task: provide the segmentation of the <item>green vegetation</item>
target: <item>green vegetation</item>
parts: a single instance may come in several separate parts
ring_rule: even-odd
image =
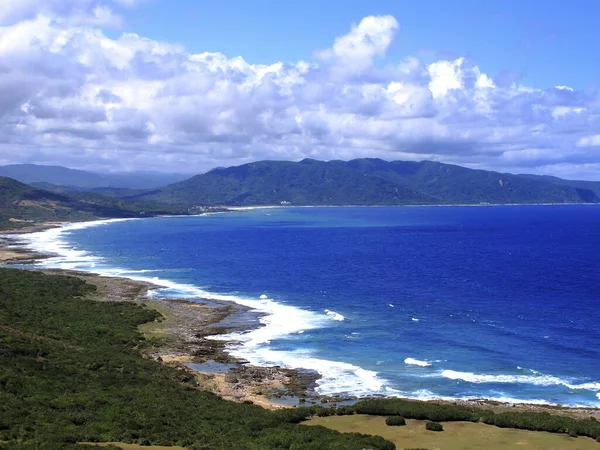
[[[481,423],[463,422],[448,422],[443,424],[444,432],[436,433],[426,430],[424,421],[407,419],[406,426],[395,427],[386,425],[384,417],[360,415],[344,416],[314,417],[303,424],[311,426],[323,426],[340,432],[357,433],[365,433],[381,436],[395,444],[398,449],[407,449],[480,450],[504,450],[509,449],[530,450],[599,450],[600,446],[595,440],[585,437],[573,438],[566,434],[559,434],[500,428]]]
[[[342,162],[324,162],[305,160],[299,163],[291,162],[263,161],[234,167],[213,170],[205,174],[196,176],[188,180],[162,188],[157,193],[139,196],[162,202],[176,202],[187,204],[214,205],[263,205],[280,204],[283,200],[297,205],[392,204],[414,204],[433,203],[434,199],[378,177],[365,176]]]
[[[392,417],[387,417],[385,421],[386,425],[391,426],[405,426],[406,422],[404,418],[399,416],[390,416]]]
[[[429,161],[413,162],[397,161],[389,162],[378,159],[358,159],[346,162],[342,161],[324,162],[306,159],[299,162],[271,161],[256,162],[234,167],[215,169],[209,172],[151,192],[135,195],[129,198],[147,199],[166,203],[173,202],[189,205],[268,205],[290,202],[294,205],[375,205],[515,203],[600,203],[600,189],[598,183],[549,180],[524,176],[472,169]]]
[[[96,218],[116,218],[139,217],[142,211],[144,215],[173,214],[180,210],[177,206],[169,206],[147,202],[133,202],[117,198],[113,198],[86,192],[66,194],[47,191],[30,186],[9,178],[0,177],[0,230],[30,225],[34,222],[53,221],[77,221],[90,220]]]
[[[481,422],[503,428],[508,428],[569,434],[596,438],[600,436],[600,423],[593,418],[583,419],[578,419],[546,412],[521,411],[509,412],[495,412],[490,410],[459,405],[417,401],[401,399],[379,399],[375,400],[362,400],[353,405],[357,414],[392,416],[397,415],[405,418],[443,422],[458,421]]]
[[[0,268],[0,449],[45,449],[92,448],[76,442],[123,442],[148,445],[177,445],[192,449],[395,449],[394,445],[379,437],[339,433],[320,427],[305,427],[297,424],[317,412],[317,408],[299,408],[277,411],[267,411],[255,405],[227,402],[210,393],[196,389],[194,380],[188,374],[142,357],[143,350],[153,345],[138,332],[140,324],[159,319],[159,314],[134,303],[120,302],[95,302],[88,297],[95,289],[77,278],[45,275],[40,273]]]
[[[428,421],[425,425],[426,430],[431,431],[438,432],[442,432],[443,430],[443,426],[439,422]]]

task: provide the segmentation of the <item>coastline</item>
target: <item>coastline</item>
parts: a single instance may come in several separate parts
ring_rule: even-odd
[[[61,223],[51,222],[21,229],[2,231],[0,235],[0,264],[31,264],[28,269],[51,274],[77,276],[97,286],[99,292],[94,296],[97,301],[131,301],[148,306],[159,311],[164,318],[163,322],[147,324],[141,330],[147,338],[156,340],[156,346],[146,357],[184,370],[197,380],[200,389],[211,391],[225,399],[240,402],[252,402],[269,409],[275,409],[303,404],[325,403],[334,404],[357,400],[353,397],[329,397],[317,394],[312,390],[319,374],[293,369],[253,366],[228,354],[225,348],[230,341],[208,339],[208,336],[223,335],[236,331],[247,330],[260,325],[244,323],[222,325],[223,321],[247,312],[250,308],[232,302],[210,299],[191,301],[183,299],[165,299],[149,296],[147,292],[164,287],[149,282],[118,276],[108,276],[86,271],[62,269],[48,269],[34,266],[34,262],[54,256],[40,253],[19,246],[19,239],[9,237],[32,233],[81,223]],[[488,399],[450,400],[431,399],[418,401],[472,406],[502,411],[543,411],[577,417],[600,416],[600,408],[518,403],[504,403]],[[192,363],[201,365],[209,363],[236,365],[235,369],[222,372],[192,368]],[[278,396],[292,400],[287,405],[277,402]],[[107,223],[107,219],[95,222]]]
[[[6,230],[0,233],[0,266],[8,267],[25,265],[24,270],[38,271],[46,274],[77,277],[97,287],[97,292],[92,296],[94,300],[104,302],[134,302],[158,311],[163,317],[162,321],[143,325],[140,330],[147,340],[153,340],[153,348],[144,357],[178,368],[195,378],[200,389],[212,392],[227,400],[238,402],[251,402],[267,409],[280,409],[287,406],[274,400],[283,397],[295,398],[297,405],[314,386],[317,374],[301,370],[272,367],[250,366],[246,361],[237,359],[226,352],[225,348],[230,341],[210,339],[208,337],[246,330],[259,325],[235,320],[235,316],[249,312],[250,308],[232,302],[201,298],[196,301],[181,299],[165,299],[147,294],[163,287],[147,281],[136,280],[123,276],[108,276],[90,271],[38,267],[35,263],[56,255],[41,253],[25,247],[25,243],[17,236],[45,231],[86,222],[60,223],[51,222],[19,229]],[[202,370],[202,364],[235,366],[233,371]],[[107,222],[103,220],[91,222]]]

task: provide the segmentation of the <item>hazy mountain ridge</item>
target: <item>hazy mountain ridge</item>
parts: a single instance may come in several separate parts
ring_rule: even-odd
[[[90,189],[97,188],[115,188],[148,189],[159,187],[186,179],[190,175],[134,172],[127,174],[123,173],[115,174],[105,174],[79,170],[58,166],[50,166],[30,164],[16,164],[14,165],[0,166],[0,176],[9,177],[26,184],[39,183],[48,183],[59,186],[69,187],[73,190],[80,188]]]
[[[140,215],[171,214],[177,213],[177,207],[153,203],[137,202],[131,202],[121,199],[107,197],[92,193],[58,193],[36,188],[7,177],[0,177],[0,229],[22,226],[31,222],[54,221],[76,221],[100,218],[123,218],[140,217]]]
[[[151,193],[144,193],[131,198],[186,204],[211,205],[215,204],[237,206],[282,204],[288,202],[299,205],[389,205],[432,204],[470,204],[491,203],[495,204],[528,203],[600,203],[600,190],[596,190],[596,182],[574,182],[567,180],[562,184],[524,175],[518,175],[471,169],[459,166],[429,161],[414,162],[400,161],[386,161],[379,159],[357,159],[349,161],[333,161],[325,162],[306,159],[299,162],[277,161],[262,161],[225,168],[219,168],[178,183],[166,186]]]

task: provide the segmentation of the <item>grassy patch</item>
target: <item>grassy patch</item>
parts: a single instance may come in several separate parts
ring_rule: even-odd
[[[370,400],[362,400],[353,405],[354,412],[361,414],[391,416],[395,415],[418,420],[426,420],[440,422],[462,421],[479,422],[503,428],[510,428],[534,431],[543,431],[595,438],[600,437],[600,423],[593,417],[578,419],[548,412],[526,411],[495,411],[472,406],[433,402],[427,402],[404,399],[374,399]]]
[[[590,438],[574,438],[567,435],[500,428],[481,423],[461,422],[452,422],[444,423],[444,433],[433,433],[426,430],[425,425],[426,421],[418,420],[406,420],[406,426],[398,427],[391,427],[386,425],[384,417],[360,415],[342,416],[316,417],[304,423],[305,425],[322,426],[345,433],[365,433],[381,436],[395,443],[398,449],[413,448],[453,450],[467,450],[471,449],[502,450],[516,448],[524,450],[600,450],[600,444]]]

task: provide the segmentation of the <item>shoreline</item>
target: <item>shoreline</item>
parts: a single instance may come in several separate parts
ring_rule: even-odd
[[[227,400],[238,402],[251,402],[267,409],[280,409],[288,406],[273,399],[284,397],[296,398],[298,405],[313,387],[318,374],[300,369],[288,369],[277,366],[271,367],[253,366],[228,354],[225,347],[232,341],[209,339],[209,336],[222,335],[254,328],[258,323],[248,323],[246,318],[236,323],[235,317],[250,312],[251,308],[229,301],[201,298],[194,301],[181,298],[166,299],[147,295],[150,291],[165,288],[149,281],[137,280],[123,276],[104,275],[90,271],[56,268],[36,267],[36,262],[56,255],[40,253],[25,247],[26,243],[18,239],[19,235],[41,232],[83,222],[65,223],[43,223],[30,227],[3,231],[0,235],[0,266],[27,265],[17,269],[37,271],[51,275],[74,276],[96,286],[98,290],[93,296],[94,300],[104,302],[134,302],[158,311],[163,317],[162,322],[143,324],[139,331],[148,339],[156,341],[156,346],[143,356],[161,363],[181,369],[197,380],[199,388],[214,393]],[[209,370],[193,369],[192,365],[201,365],[213,363],[236,366],[231,373]]]
[[[239,212],[263,209],[308,208],[381,208],[390,207],[394,208],[407,207],[491,207],[514,206],[598,206],[600,203],[583,203],[578,203],[473,203],[439,204],[375,204],[371,205],[357,204],[327,205],[296,205],[292,204],[284,205],[270,205],[238,206],[226,206],[227,211],[220,212]]]
[[[164,287],[150,282],[119,276],[102,275],[91,271],[63,269],[50,269],[36,266],[34,262],[54,256],[40,253],[23,247],[24,243],[10,237],[39,232],[84,222],[51,222],[24,228],[0,232],[0,265],[28,264],[27,270],[34,270],[50,274],[75,276],[96,285],[98,289],[95,299],[99,301],[133,301],[153,308],[160,312],[164,319],[160,324],[153,323],[144,325],[140,331],[146,336],[160,343],[153,351],[144,356],[184,370],[197,380],[200,389],[210,391],[227,400],[255,403],[268,409],[278,409],[286,407],[324,403],[334,405],[357,401],[357,397],[344,396],[334,397],[317,394],[314,389],[318,374],[300,369],[288,369],[277,366],[265,367],[251,365],[228,354],[225,347],[232,341],[208,339],[209,336],[222,335],[237,331],[249,330],[262,325],[245,323],[222,325],[223,321],[248,312],[251,308],[229,301],[200,298],[196,301],[181,299],[166,299],[147,296],[148,292]],[[577,417],[600,416],[600,408],[549,404],[507,403],[489,399],[422,399],[406,398],[415,401],[472,406],[502,411],[543,411]],[[191,364],[208,364],[236,365],[232,370],[221,371],[194,369]],[[381,395],[360,398],[405,398]],[[278,402],[276,398],[286,398],[289,402]]]

